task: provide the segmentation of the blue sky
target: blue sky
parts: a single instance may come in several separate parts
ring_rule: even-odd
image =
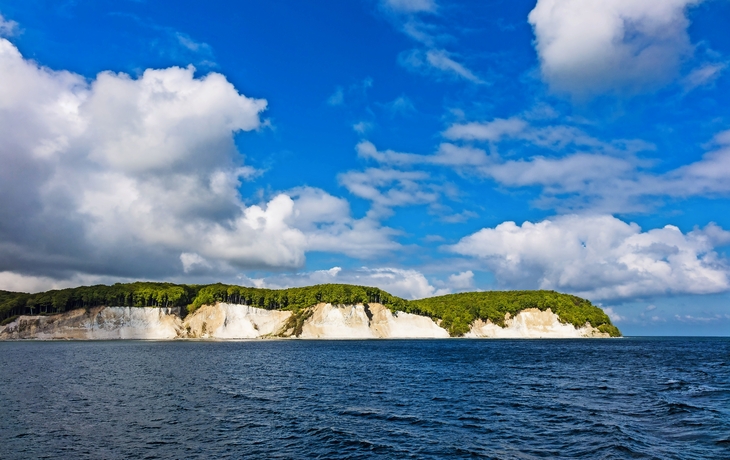
[[[354,0],[345,2],[41,1],[0,1],[0,210],[0,289],[32,291],[83,284],[149,279],[182,282],[225,282],[271,287],[340,282],[375,285],[408,298],[479,289],[551,289],[583,296],[606,309],[626,335],[678,334],[727,335],[730,330],[730,212],[730,36],[725,31],[730,5],[726,0],[669,0],[662,2],[555,0],[523,1]]]

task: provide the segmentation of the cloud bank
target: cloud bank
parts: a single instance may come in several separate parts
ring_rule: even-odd
[[[24,58],[10,42],[0,38],[0,161],[0,212],[4,217],[0,222],[0,272],[65,280],[84,272],[103,276],[164,278],[178,274],[258,268],[291,268],[303,266],[306,250],[325,250],[365,257],[398,247],[391,239],[393,232],[373,221],[352,219],[348,203],[317,189],[307,188],[276,194],[257,204],[247,204],[239,192],[239,185],[261,173],[245,163],[233,140],[236,133],[260,129],[267,101],[243,96],[218,72],[196,77],[194,68],[147,69],[137,79],[122,73],[103,72],[90,81],[70,72],[50,70]]]
[[[712,224],[705,228],[683,233],[676,227],[672,226],[644,231],[637,225],[606,215],[589,216],[565,215],[535,223],[525,222],[520,226],[513,222],[505,222],[493,228],[484,228],[448,247],[450,251],[480,260],[485,268],[490,269],[502,286],[562,290],[595,300],[627,298],[671,294],[704,294],[724,292],[730,289],[730,268],[725,260],[716,253],[715,247],[730,242],[730,233]]]

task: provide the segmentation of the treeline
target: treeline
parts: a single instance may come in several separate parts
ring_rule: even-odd
[[[86,286],[48,291],[34,294],[0,291],[0,320],[6,320],[11,317],[22,315],[47,314],[60,313],[78,308],[89,308],[98,306],[165,307],[186,306],[196,297],[198,286],[180,285],[168,283],[136,282],[123,284]]]
[[[442,327],[446,328],[452,336],[461,336],[469,330],[472,322],[477,319],[488,320],[500,326],[504,326],[505,314],[508,313],[513,316],[528,308],[536,308],[542,311],[549,309],[560,317],[562,322],[574,325],[577,328],[584,326],[587,322],[612,336],[621,336],[619,330],[611,324],[609,317],[600,309],[591,304],[588,300],[576,296],[549,291],[541,290],[537,291],[494,291],[461,293],[423,299],[407,302],[404,311],[440,319]]]
[[[78,308],[90,308],[100,306],[159,307],[181,307],[181,314],[191,313],[201,306],[218,302],[241,304],[272,310],[290,310],[297,312],[320,303],[342,304],[381,303],[394,312],[401,311],[428,316],[436,320],[453,336],[462,336],[476,319],[489,320],[503,327],[506,312],[513,316],[526,308],[535,308],[544,311],[550,308],[564,322],[580,328],[587,323],[615,337],[621,334],[604,312],[585,299],[552,291],[497,291],[461,293],[410,301],[394,296],[378,288],[340,284],[327,284],[277,290],[220,284],[202,285],[180,285],[169,283],[136,282],[123,284],[87,286],[43,292],[34,294],[0,291],[0,324],[6,324],[19,315],[49,314],[60,313]]]
[[[203,305],[213,304],[217,301],[238,304],[242,304],[272,310],[291,310],[295,311],[321,303],[341,304],[380,303],[392,309],[404,309],[408,301],[390,294],[378,288],[343,284],[327,284],[276,290],[219,284],[202,286],[188,309],[191,312]]]
[[[135,282],[124,284],[87,286],[43,292],[34,294],[0,291],[0,321],[5,323],[20,315],[51,314],[60,313],[78,308],[90,308],[100,306],[159,307],[181,307],[183,313],[191,312],[205,304],[213,304],[219,301],[254,306],[259,308],[296,310],[314,305],[321,302],[336,304],[381,303],[392,308],[403,308],[406,301],[377,288],[338,284],[329,284],[306,287],[277,290],[219,284],[205,285],[179,285],[168,283]]]

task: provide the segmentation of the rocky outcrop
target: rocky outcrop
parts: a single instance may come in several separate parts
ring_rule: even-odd
[[[549,309],[544,311],[534,308],[530,308],[522,311],[513,317],[507,313],[505,319],[505,326],[501,327],[489,321],[476,320],[472,325],[470,330],[464,337],[479,338],[564,338],[609,337],[609,334],[602,332],[588,324],[580,328],[576,328],[571,324],[561,323],[559,317]]]
[[[271,337],[291,337],[296,334],[290,320],[295,319],[290,311],[268,310],[242,305],[219,303],[203,306],[182,320],[178,308],[99,307],[86,310],[81,309],[50,316],[22,316],[0,330],[0,339],[76,339],[87,340],[110,339],[165,339],[188,338],[227,339],[249,339]],[[306,339],[441,338],[449,338],[449,333],[431,318],[402,312],[394,313],[381,304],[336,305],[322,303],[312,307],[301,317],[299,338]],[[527,309],[510,318],[508,313],[503,328],[489,321],[476,320],[465,337],[478,338],[558,338],[609,337],[589,324],[577,329],[571,324],[561,324],[559,317],[550,310]]]

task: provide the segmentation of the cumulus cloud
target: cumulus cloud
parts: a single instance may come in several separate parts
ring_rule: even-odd
[[[462,290],[469,289],[473,288],[474,278],[474,273],[470,270],[455,274],[453,274],[448,277],[448,284],[452,289]]]
[[[368,216],[357,220],[352,217],[349,202],[344,199],[333,196],[319,189],[308,187],[300,187],[287,192],[294,200],[294,210],[289,220],[289,224],[303,233],[306,242],[305,246],[308,251],[318,251],[339,253],[358,258],[369,258],[396,250],[400,247],[393,239],[398,233],[394,230],[381,226],[379,221]]]
[[[237,188],[259,172],[245,164],[233,141],[235,133],[259,129],[266,101],[241,95],[223,75],[212,73],[196,79],[193,68],[146,69],[139,78],[105,71],[90,81],[70,72],[50,70],[24,58],[10,42],[0,39],[0,187],[0,271],[70,280],[77,273],[111,276],[160,278],[207,269],[283,268],[303,266],[307,250],[330,250],[362,255],[397,247],[388,238],[393,233],[374,222],[353,220],[342,200],[311,190],[275,194],[267,201],[246,205]],[[368,233],[367,243],[356,248],[357,233]],[[310,209],[314,195],[322,207],[315,212]]]
[[[256,286],[275,289],[331,283],[339,283],[378,287],[392,294],[408,299],[415,299],[451,293],[450,289],[438,289],[433,286],[422,273],[415,270],[394,268],[370,268],[364,267],[357,269],[343,269],[339,267],[334,267],[328,270],[322,270],[289,274],[274,275],[269,277],[256,279],[244,279],[244,283]]]
[[[730,289],[730,270],[725,259],[721,258],[714,250],[718,241],[728,237],[730,233],[712,224],[705,228],[683,233],[672,225],[644,231],[636,224],[628,223],[609,215],[587,216],[565,215],[535,223],[525,222],[520,226],[513,222],[505,222],[493,228],[486,228],[463,238],[457,244],[447,247],[450,251],[481,260],[486,268],[493,271],[498,282],[506,287],[553,289],[570,292],[595,300],[627,298],[667,294],[703,294],[724,292]]]
[[[646,90],[668,82],[677,75],[682,60],[693,52],[687,31],[688,24],[687,9],[702,0],[671,0],[655,1],[609,0],[586,1],[582,0],[539,0],[528,16],[536,37],[535,44],[540,61],[542,74],[553,90],[581,97],[606,92],[634,92]]]

